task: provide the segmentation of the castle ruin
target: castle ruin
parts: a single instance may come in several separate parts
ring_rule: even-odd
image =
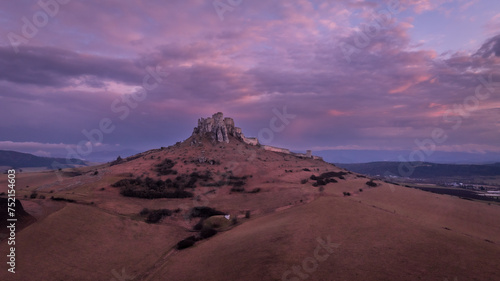
[[[229,136],[232,136],[250,145],[256,146],[258,145],[265,150],[292,155],[303,158],[310,158],[319,160],[323,160],[322,157],[312,155],[311,149],[304,153],[296,153],[292,152],[288,149],[265,145],[260,145],[260,144],[257,138],[249,138],[245,137],[240,127],[235,127],[234,119],[228,117],[224,118],[222,112],[219,112],[212,115],[212,117],[202,118],[198,119],[198,126],[194,128],[192,136],[201,136],[209,134],[214,142],[222,142],[229,143]]]

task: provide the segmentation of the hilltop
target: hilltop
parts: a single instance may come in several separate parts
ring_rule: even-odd
[[[451,280],[456,276],[468,280],[493,280],[496,275],[496,261],[500,258],[499,221],[491,219],[500,214],[500,206],[463,200],[458,198],[439,195],[371,179],[325,162],[311,153],[297,154],[284,149],[262,146],[257,139],[246,137],[231,119],[217,113],[211,117],[199,119],[191,137],[174,145],[151,150],[101,165],[60,171],[18,174],[18,196],[27,212],[38,220],[17,233],[18,273],[14,276],[1,272],[0,279],[26,280],[34,276],[41,280],[124,280],[160,280],[264,280],[408,280]],[[7,185],[0,182],[1,189]]]

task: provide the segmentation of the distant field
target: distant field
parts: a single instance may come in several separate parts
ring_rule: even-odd
[[[478,193],[474,191],[457,188],[453,188],[433,187],[429,187],[415,186],[415,188],[417,188],[421,190],[439,194],[444,194],[448,195],[457,196],[464,199],[472,199],[476,200],[500,202],[500,201],[499,197],[494,197],[482,196],[478,194]]]
[[[393,179],[404,178],[405,181],[409,179],[418,180],[433,180],[430,182],[456,182],[458,181],[471,184],[473,183],[480,184],[500,185],[500,163],[476,165],[454,164],[441,164],[422,162],[370,162],[372,163],[350,164],[336,164],[337,166],[348,169],[348,170],[366,175],[384,177]]]

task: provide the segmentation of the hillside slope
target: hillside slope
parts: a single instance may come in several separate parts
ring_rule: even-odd
[[[496,276],[496,262],[500,257],[500,221],[493,219],[500,214],[500,207],[417,190],[375,181],[376,186],[367,186],[369,179],[319,160],[264,150],[260,147],[247,144],[231,136],[228,143],[214,142],[209,136],[192,138],[173,146],[149,151],[112,163],[69,171],[19,174],[17,196],[21,199],[36,190],[38,199],[22,199],[26,211],[38,220],[18,233],[17,259],[18,269],[16,275],[8,275],[6,270],[0,272],[0,280],[30,280],[35,276],[39,280],[124,280],[175,280],[299,280],[307,274],[308,280],[445,280],[458,276],[466,280],[494,280]],[[203,219],[193,215],[199,206],[207,206],[230,216],[232,225],[223,228],[215,236],[196,242],[192,247],[182,250],[176,248],[178,241],[201,233],[194,228]],[[169,209],[171,213],[156,223],[147,223],[141,213],[145,210]],[[318,239],[329,240],[337,246],[327,252],[318,250],[314,261]],[[191,195],[185,198],[164,198],[172,195],[175,190]],[[0,192],[5,191],[5,178],[0,179]],[[154,195],[155,199],[133,197]],[[1,241],[0,246],[4,249],[6,241]]]

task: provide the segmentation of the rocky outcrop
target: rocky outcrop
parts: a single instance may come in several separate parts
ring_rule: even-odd
[[[235,127],[233,118],[223,118],[223,112],[218,112],[211,117],[205,118],[200,118],[198,121],[198,126],[193,129],[193,135],[204,136],[202,135],[209,134],[214,141],[219,142],[224,142],[229,143],[229,136],[233,136],[237,138],[242,139],[243,134],[241,132],[241,128]]]
[[[242,132],[241,128],[235,126],[234,120],[228,117],[224,118],[222,112],[219,112],[212,115],[212,117],[202,118],[198,119],[198,126],[194,128],[192,135],[199,137],[209,135],[214,142],[224,142],[229,143],[231,136],[247,144],[256,146],[260,144],[258,138],[246,138]],[[261,148],[270,151],[292,155],[303,158],[310,158],[314,159],[321,160],[323,158],[313,155],[309,149],[306,153],[295,153],[287,149],[265,145],[261,145]],[[202,140],[199,138],[192,138],[191,145],[196,145]]]

